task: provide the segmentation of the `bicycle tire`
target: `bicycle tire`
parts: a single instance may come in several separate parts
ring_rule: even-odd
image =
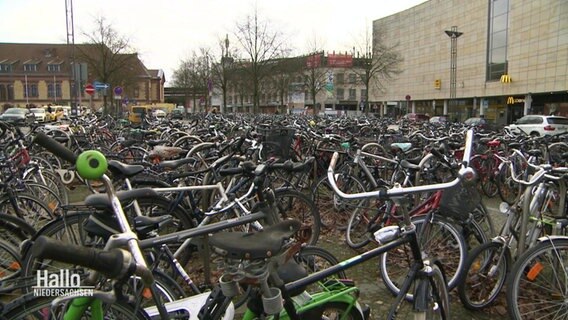
[[[12,205],[11,200],[7,194],[0,198],[0,213],[6,213],[23,219],[27,223],[35,229],[37,229],[54,219],[54,214],[45,203],[35,196],[25,193],[20,192],[14,195],[20,210],[18,214]]]
[[[357,207],[358,200],[353,200],[343,199],[336,195],[328,181],[327,177],[322,177],[315,187],[312,196],[313,200],[317,207],[321,210],[320,215],[321,221],[323,226],[329,229],[334,228],[341,230],[346,230],[348,222],[353,210]],[[364,192],[365,188],[358,178],[350,175],[336,174],[336,182],[341,191],[348,194]]]
[[[549,238],[537,244],[519,256],[510,271],[506,283],[507,307],[509,316],[513,319],[524,319],[549,318],[556,314],[565,314],[565,303],[561,303],[568,298],[565,288],[567,284],[568,272],[565,267],[568,263],[568,238]]]
[[[56,308],[52,308],[53,297],[35,297],[32,295],[27,295],[12,302],[4,307],[3,319],[8,320],[42,320],[49,316],[49,319],[62,319],[65,312],[63,308],[67,305],[61,305]],[[143,310],[135,311],[133,307],[128,304],[118,301],[116,301],[111,304],[103,304],[103,308],[105,319],[128,319],[151,320]]]
[[[460,231],[451,223],[437,216],[432,221],[430,232],[426,236],[421,230],[426,216],[413,217],[412,221],[415,225],[422,251],[431,257],[437,258],[440,262],[444,264],[444,270],[448,281],[447,285],[449,290],[453,289],[459,282],[463,269],[467,254],[467,249]],[[379,259],[379,269],[382,280],[389,291],[394,295],[398,295],[400,290],[399,286],[403,283],[408,271],[414,262],[409,244],[405,244],[381,255]],[[409,300],[413,299],[412,294],[408,293],[405,297]]]
[[[321,221],[318,209],[311,198],[299,191],[289,188],[283,188],[274,190],[276,213],[281,220],[294,219],[302,223],[301,229],[309,229],[309,239],[304,242],[308,245],[315,245],[319,238],[321,227]]]
[[[350,217],[346,231],[346,242],[351,248],[356,249],[362,248],[371,242],[373,235],[372,233],[380,228],[383,225],[376,222],[381,222],[383,215],[390,213],[392,201],[386,202],[381,206],[377,208],[376,205],[372,206],[371,204],[374,199],[367,198],[361,200],[361,201]]]
[[[20,273],[22,264],[20,255],[17,248],[12,244],[0,238],[0,282],[6,281],[18,277]]]
[[[474,310],[481,310],[493,303],[501,291],[505,282],[511,259],[509,251],[503,243],[495,242],[488,242],[476,248],[470,252],[465,264],[463,277],[458,286],[458,294],[461,302],[467,309]]]
[[[4,239],[15,246],[19,246],[23,241],[30,238],[34,236],[37,231],[24,220],[15,216],[10,215],[6,214],[0,213],[0,239]]]
[[[449,291],[446,285],[447,280],[439,262],[430,263],[430,271],[427,276],[427,282],[417,285],[418,281],[425,281],[426,279],[415,278],[411,287],[415,291],[413,296],[419,292],[426,295],[426,296],[419,300],[425,302],[425,310],[416,310],[415,301],[408,301],[400,296],[394,303],[394,316],[391,312],[389,319],[440,320],[450,320],[450,310]]]

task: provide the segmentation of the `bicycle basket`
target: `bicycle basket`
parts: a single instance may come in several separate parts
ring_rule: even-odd
[[[471,212],[478,206],[481,201],[481,196],[475,184],[464,184],[460,183],[455,186],[444,190],[441,199],[439,210],[441,215],[455,219],[459,221],[464,221],[468,219]]]
[[[291,147],[294,137],[295,133],[295,129],[287,128],[269,128],[271,129],[262,128],[262,130],[257,130],[262,136],[262,144],[263,146],[261,155],[263,159],[267,159],[271,157],[274,157],[286,160],[290,159],[291,153]]]

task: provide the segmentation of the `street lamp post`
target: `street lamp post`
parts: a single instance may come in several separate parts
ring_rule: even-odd
[[[461,36],[463,33],[457,31],[457,26],[452,26],[450,31],[449,29],[444,32],[450,37],[451,41],[451,54],[450,77],[450,106],[452,110],[455,110],[456,88],[456,82],[457,60],[457,38]]]

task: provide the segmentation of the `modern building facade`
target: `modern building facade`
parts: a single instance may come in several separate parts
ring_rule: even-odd
[[[403,72],[396,80],[386,84],[383,92],[370,91],[371,100],[383,101],[382,106],[396,102],[394,106],[403,107],[408,112],[420,112],[435,115],[447,114],[453,119],[463,120],[468,117],[482,115],[493,122],[502,124],[509,123],[525,114],[556,114],[568,116],[568,0],[430,0],[417,6],[373,22],[373,39],[389,45],[396,45],[404,60],[401,66]],[[382,107],[381,113],[393,113],[390,107]]]
[[[75,91],[73,78],[71,53],[70,46],[63,44],[38,44],[0,43],[0,106],[1,110],[11,107],[40,106],[49,104],[56,105],[70,105],[73,100],[76,105],[89,106],[95,111],[103,105],[104,95],[107,95],[107,104],[113,99],[119,99],[119,105],[130,104],[151,104],[164,102],[164,89],[165,77],[163,71],[158,69],[152,70],[145,67],[136,54],[130,54],[132,63],[130,68],[135,74],[135,79],[130,86],[121,87],[120,95],[116,95],[114,88],[123,84],[102,84],[107,85],[107,89],[97,88],[92,96],[85,92],[86,84],[96,84],[97,80],[85,61],[76,58],[76,66],[83,65],[77,72],[76,78],[81,79],[80,84],[82,89]],[[87,45],[78,44],[75,48]]]

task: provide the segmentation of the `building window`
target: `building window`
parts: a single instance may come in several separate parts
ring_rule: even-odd
[[[60,72],[61,70],[61,65],[57,64],[49,64],[47,67],[48,72]]]
[[[37,70],[37,64],[24,64],[23,67],[24,67],[24,71],[27,72],[36,72]]]
[[[28,85],[24,85],[24,97],[38,97],[38,88],[37,84],[26,84]]]
[[[135,87],[134,90],[134,97],[139,98],[140,98],[140,91],[138,87]]]
[[[349,89],[349,96],[348,100],[356,100],[356,89]]]
[[[342,88],[338,88],[336,92],[337,98],[339,100],[343,100],[344,98],[344,89]]]
[[[349,74],[349,84],[355,84],[356,82],[356,74],[352,73],[353,74]]]
[[[337,73],[335,76],[335,80],[337,84],[341,85],[345,83],[345,78],[344,80],[345,76],[344,73]]]
[[[361,96],[361,101],[365,101],[364,100],[366,97],[367,90],[365,89],[361,89],[361,94],[360,98]]]
[[[8,73],[12,71],[12,67],[11,64],[0,64],[0,72],[4,73]]]
[[[9,84],[0,84],[0,101],[10,101],[14,100],[14,94],[13,85]]]
[[[47,87],[48,87],[48,98],[60,98],[62,97],[61,88],[61,84],[56,83],[55,86],[53,83],[49,83]]]
[[[488,41],[487,62],[486,81],[498,81],[503,74],[507,74],[507,53],[508,31],[509,0],[489,0],[489,19]]]
[[[228,96],[227,99],[227,104],[232,105],[233,102],[231,101],[233,100],[232,97],[233,96]]]

